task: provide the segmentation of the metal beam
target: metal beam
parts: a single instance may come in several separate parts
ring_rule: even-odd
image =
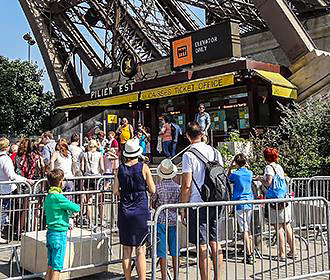
[[[31,28],[34,36],[37,42],[46,67],[54,92],[57,99],[71,97],[75,95],[79,95],[84,93],[81,89],[82,87],[77,86],[69,82],[69,73],[64,73],[63,69],[65,61],[63,61],[54,44],[53,39],[49,31],[49,25],[46,24],[44,16],[40,11],[36,4],[36,2],[32,0],[19,0],[21,6],[27,18]]]
[[[302,25],[297,18],[290,9],[286,3],[282,0],[253,0],[256,6],[260,12],[262,16],[266,21],[270,30],[278,42],[291,63],[292,64],[296,62],[300,58],[316,49],[316,47],[313,41]]]

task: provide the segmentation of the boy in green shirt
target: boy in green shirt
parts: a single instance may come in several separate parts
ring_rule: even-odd
[[[62,194],[62,185],[64,178],[64,172],[60,169],[55,169],[47,173],[47,176],[49,187],[48,193],[44,202],[44,208],[46,217],[47,231],[48,264],[48,268],[45,280],[56,280],[60,279],[60,273],[63,268],[64,259],[66,251],[67,232],[69,228],[69,218],[72,212],[80,212],[80,206],[72,202]]]

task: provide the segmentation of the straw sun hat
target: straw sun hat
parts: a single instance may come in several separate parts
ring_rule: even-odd
[[[139,140],[137,139],[131,139],[126,142],[125,147],[123,153],[123,155],[127,158],[133,158],[137,157],[141,155],[143,151],[143,149],[139,144]]]
[[[162,178],[165,179],[171,179],[176,176],[178,171],[176,165],[174,165],[170,159],[164,159],[157,168],[157,175]]]

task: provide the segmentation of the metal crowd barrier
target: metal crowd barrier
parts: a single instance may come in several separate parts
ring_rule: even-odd
[[[118,230],[116,224],[115,210],[118,202],[113,198],[111,188],[104,190],[105,180],[113,180],[113,176],[96,176],[92,177],[70,178],[73,182],[95,180],[96,190],[87,190],[64,193],[68,198],[80,205],[81,211],[73,218],[75,227],[68,232],[67,248],[64,271],[65,277],[79,277],[100,272],[106,271],[109,264],[121,263],[121,247],[119,243]],[[27,183],[9,181],[0,184],[17,184],[19,188],[23,186],[28,187],[29,193],[24,194],[20,191],[14,194],[0,196],[0,207],[1,218],[6,214],[7,218],[1,227],[3,241],[7,240],[6,244],[0,244],[0,269],[0,279],[33,279],[45,275],[47,268],[46,229],[45,215],[43,205],[46,193],[33,193],[37,186],[32,189]],[[43,187],[44,180],[40,180],[38,184]],[[4,204],[9,201],[9,207]]]
[[[310,179],[311,178],[302,177],[300,178],[291,178],[290,177],[288,186],[289,192],[289,193],[293,193],[295,197],[308,197],[308,183]]]
[[[163,249],[166,274],[173,275],[173,266],[176,266],[175,279],[199,279],[201,271],[212,277],[204,279],[305,279],[307,274],[310,278],[314,275],[328,275],[330,270],[329,241],[329,208],[328,201],[322,197],[315,197],[311,198],[301,198],[243,201],[239,201],[164,205],[158,208],[153,218],[153,230],[152,279],[154,280],[159,277],[161,273],[157,269],[158,257],[161,252],[156,252],[161,244],[167,248],[172,241],[172,255],[176,248],[180,248],[180,258],[176,258],[174,264],[171,260],[168,249]],[[239,227],[240,215],[233,209],[240,204],[252,204],[253,208],[250,223],[244,223]],[[173,228],[169,228],[168,217],[173,214],[179,217],[180,208],[186,212],[186,226],[179,218],[175,218],[174,232],[175,240],[169,241]],[[161,213],[166,217],[164,245],[160,241],[158,233],[157,221]],[[248,261],[247,254],[247,243],[243,241],[242,232],[250,230],[251,249],[252,257]],[[213,246],[206,246],[200,243],[200,234],[199,230],[203,225],[198,224],[198,219],[205,219],[205,243]],[[191,249],[191,240],[197,236],[197,244]],[[209,242],[212,238],[220,242]],[[324,224],[319,231],[320,221]],[[243,217],[247,218],[248,214],[246,211]],[[268,212],[268,218],[265,217],[265,212]],[[208,262],[211,256],[213,263]],[[291,250],[287,243],[291,244]]]

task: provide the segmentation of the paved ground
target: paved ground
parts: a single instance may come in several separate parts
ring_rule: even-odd
[[[288,258],[286,262],[280,262],[276,260],[277,250],[276,246],[270,247],[266,246],[267,238],[264,238],[262,246],[259,243],[259,251],[260,256],[256,260],[255,266],[242,263],[243,257],[241,241],[238,241],[235,247],[233,242],[224,247],[224,270],[223,275],[224,279],[281,279],[292,276],[304,274],[311,272],[326,270],[328,266],[327,244],[321,241],[321,238],[317,237],[312,233],[307,243],[304,243],[302,238],[296,238],[295,244],[298,257],[294,260]],[[187,259],[187,253],[183,253],[180,262],[180,272],[179,279],[196,279],[196,275],[197,271],[195,250],[191,250]],[[7,279],[9,275],[18,276],[16,265],[16,259],[11,263],[7,263],[11,255],[10,250],[0,247],[0,279]],[[79,279],[85,280],[100,279],[98,280],[109,279],[123,279],[121,264],[119,263],[108,266],[108,272],[95,274],[87,277],[79,277]],[[118,241],[118,237],[115,232],[112,237],[111,254],[109,257],[113,261],[118,260],[120,255]],[[151,270],[151,259],[148,257],[147,266],[149,273]],[[328,277],[323,277],[319,276],[312,279],[328,279]],[[83,252],[84,257],[91,255],[90,252]],[[133,270],[133,279],[136,279],[136,270]],[[157,270],[157,279],[160,279],[160,274]],[[44,261],[40,255],[38,262]],[[36,257],[31,251],[31,258]],[[148,272],[148,280],[152,277]],[[20,249],[18,247],[18,257],[20,253]],[[169,271],[171,272],[170,266]]]

